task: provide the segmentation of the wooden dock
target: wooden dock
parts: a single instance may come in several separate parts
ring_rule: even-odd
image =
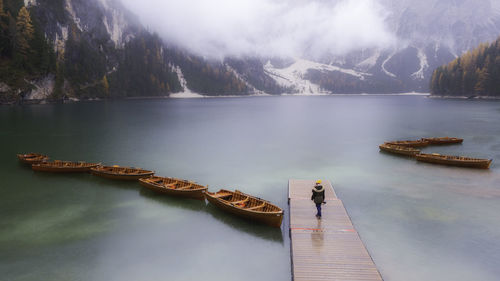
[[[309,281],[322,280],[383,280],[358,234],[354,228],[341,200],[338,199],[330,182],[325,181],[321,184],[326,188],[325,195],[327,203],[322,207],[322,219],[318,220],[315,216],[316,212],[315,204],[311,201],[311,190],[314,185],[314,181],[306,180],[289,180],[290,231],[292,270],[292,280],[298,281],[305,280]]]

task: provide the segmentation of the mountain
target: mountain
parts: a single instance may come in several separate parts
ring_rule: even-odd
[[[174,93],[180,96],[196,93],[207,95],[235,95],[301,93],[305,94],[328,93],[352,93],[429,92],[430,78],[434,69],[455,59],[462,54],[484,42],[493,41],[500,33],[500,2],[495,0],[378,0],[388,13],[387,26],[397,39],[397,44],[389,47],[355,50],[343,55],[304,56],[295,58],[257,57],[228,57],[221,59],[208,59],[192,53],[179,46],[164,40],[144,27],[133,13],[129,11],[117,0],[0,0],[0,103],[7,103],[43,99],[83,99],[152,96],[167,96]]]
[[[185,51],[173,45],[168,45],[155,34],[145,29],[132,13],[116,0],[0,0],[0,103],[9,103],[29,100],[48,99],[58,100],[70,98],[77,99],[105,98],[139,96],[164,96],[173,93],[192,91],[209,95],[226,95],[259,93],[265,90],[280,92],[280,88],[272,79],[259,77],[259,73],[250,73],[251,61],[242,62],[235,59],[227,63],[223,61],[210,61]],[[243,76],[256,84],[252,85],[242,78]],[[234,68],[241,68],[241,72],[237,72]]]
[[[498,78],[500,75],[500,38],[491,44],[482,44],[477,48],[464,54],[450,63],[436,69],[433,74],[431,82],[431,94],[437,96],[457,96],[462,97],[481,96],[500,97],[500,81]]]
[[[484,42],[495,40],[500,33],[500,1],[492,0],[424,0],[420,1],[406,0],[380,0],[381,5],[388,11],[387,25],[396,37],[398,42],[397,46],[359,50],[351,52],[341,56],[326,55],[319,59],[307,58],[292,59],[293,64],[289,65],[285,69],[271,63],[266,65],[271,77],[283,85],[290,85],[290,78],[283,79],[284,75],[273,75],[279,72],[290,73],[295,73],[295,78],[300,78],[292,83],[298,83],[294,91],[299,92],[317,91],[339,93],[362,93],[405,92],[414,91],[425,92],[429,91],[430,78],[435,68],[448,63],[460,55]]]
[[[2,66],[0,80],[4,90],[2,101],[29,99],[59,99],[64,97],[87,98],[135,95],[139,90],[129,86],[135,86],[153,95],[180,87],[176,76],[162,56],[162,41],[156,36],[142,29],[137,22],[133,22],[133,17],[120,7],[118,2],[83,1],[58,0],[3,0],[4,6],[3,28],[4,41],[10,41],[9,48],[3,49],[1,58]],[[21,13],[24,13],[24,25],[32,28],[35,32],[23,34],[20,24]],[[21,48],[17,41],[24,37],[25,47]],[[44,66],[37,62],[37,57],[44,57]]]

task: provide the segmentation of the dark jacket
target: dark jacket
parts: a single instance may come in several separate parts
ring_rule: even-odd
[[[323,186],[321,185],[317,185],[312,189],[312,193],[311,200],[313,200],[316,204],[320,204],[324,202],[325,198],[325,190]]]

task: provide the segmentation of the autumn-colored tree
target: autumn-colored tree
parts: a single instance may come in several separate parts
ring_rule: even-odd
[[[436,69],[433,73],[431,78],[431,82],[430,87],[431,89],[436,88],[437,88],[438,84],[438,73],[439,69]]]
[[[57,59],[56,64],[56,72],[55,83],[52,95],[53,98],[58,99],[62,97],[63,96],[64,80],[64,65],[63,61]]]
[[[19,53],[25,58],[26,58],[30,50],[30,42],[33,38],[34,34],[34,30],[29,12],[24,5],[20,10],[17,18],[16,25],[16,48]]]
[[[4,16],[6,15],[4,9],[3,0],[0,0],[0,16]]]
[[[106,75],[104,75],[102,79],[102,83],[106,96],[109,96],[109,85],[108,80]]]
[[[477,82],[474,88],[475,93],[478,95],[483,95],[486,93],[488,84],[489,77],[489,73],[488,73],[486,68],[482,68],[481,70],[478,69],[476,73],[477,73]]]
[[[500,67],[500,37],[497,41],[491,44],[480,44],[477,48],[466,53],[460,57],[454,60],[447,65],[439,67],[434,73],[430,84],[432,93],[436,95],[455,95],[459,96],[482,95],[500,95]]]
[[[464,71],[462,77],[462,82],[463,94],[466,95],[470,94],[473,92],[474,88],[474,72],[472,71]]]
[[[7,16],[7,25],[8,25],[6,34],[8,39],[6,43],[7,44],[8,42],[8,50],[7,52],[9,57],[12,57],[15,46],[16,29],[16,21],[14,17],[8,11]]]
[[[7,49],[9,45],[8,30],[8,17],[4,10],[3,4],[3,0],[0,0],[0,55],[2,55],[5,49]]]

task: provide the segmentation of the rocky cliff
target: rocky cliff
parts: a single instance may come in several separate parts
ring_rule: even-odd
[[[164,42],[157,35],[146,30],[130,12],[118,0],[2,0],[2,37],[9,41],[10,48],[4,48],[0,57],[0,101],[4,103],[35,99],[50,99],[57,100],[69,98],[80,99],[167,95],[174,93],[192,91],[208,95],[257,93],[261,91],[249,83],[225,61],[209,61]],[[29,23],[35,30],[33,35],[28,36],[26,47],[30,55],[24,56],[20,55],[22,51],[16,43],[20,37],[21,31],[15,29],[20,17],[20,11],[24,8],[28,11]],[[45,56],[46,66],[33,63],[36,57]],[[275,83],[270,80],[271,87],[263,82],[263,89],[272,88]],[[253,74],[249,73],[246,77],[251,78]]]

